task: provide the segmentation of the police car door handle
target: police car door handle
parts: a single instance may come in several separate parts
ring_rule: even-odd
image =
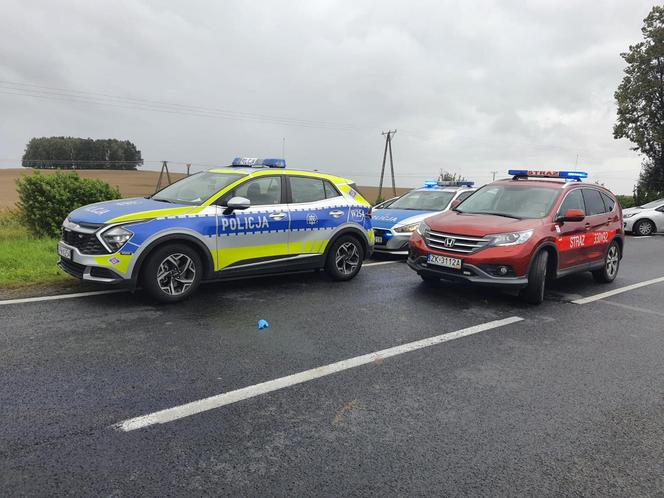
[[[276,220],[281,220],[285,218],[286,216],[286,214],[282,212],[277,212],[279,213],[273,213],[269,215],[269,218]]]
[[[340,217],[344,215],[344,212],[339,210],[334,210],[329,213],[332,217],[336,218]]]

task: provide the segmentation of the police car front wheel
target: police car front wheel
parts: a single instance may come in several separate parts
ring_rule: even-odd
[[[201,259],[195,250],[184,244],[169,244],[155,250],[148,258],[142,270],[141,278],[144,289],[154,298],[162,302],[174,302],[184,299],[194,292],[201,281],[202,268]]]
[[[326,266],[327,272],[336,280],[350,280],[360,271],[364,257],[364,251],[361,243],[355,237],[349,236],[341,236],[333,245],[328,255]]]

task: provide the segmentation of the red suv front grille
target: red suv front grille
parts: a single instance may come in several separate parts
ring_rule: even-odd
[[[434,249],[445,251],[461,253],[473,253],[486,246],[490,243],[490,239],[486,238],[469,237],[469,236],[444,233],[433,231],[429,231],[425,237],[425,241],[428,246]]]

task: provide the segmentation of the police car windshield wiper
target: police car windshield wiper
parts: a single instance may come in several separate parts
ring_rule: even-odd
[[[161,198],[151,197],[152,200],[163,202],[170,203],[174,203],[173,201],[166,199]]]

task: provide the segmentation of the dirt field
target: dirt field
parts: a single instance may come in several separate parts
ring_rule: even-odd
[[[81,170],[77,172],[83,177],[99,179],[119,188],[124,197],[144,196],[154,192],[159,175],[159,171],[119,171],[97,170]],[[16,168],[12,169],[0,169],[0,208],[12,208],[18,200],[15,181],[23,174],[31,174],[33,170],[29,168]],[[378,187],[360,186],[359,189],[371,203],[376,200],[378,192]],[[387,198],[392,197],[391,189],[383,188],[383,197]],[[171,179],[175,181],[185,175],[181,173],[171,173]],[[44,174],[53,174],[55,170],[38,170]],[[410,189],[404,188],[398,188],[396,193],[401,194]]]

